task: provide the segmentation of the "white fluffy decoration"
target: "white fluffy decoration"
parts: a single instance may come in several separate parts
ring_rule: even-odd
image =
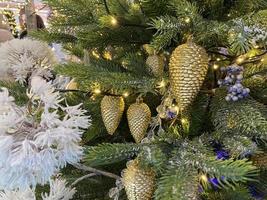
[[[67,187],[66,185],[66,181],[63,179],[55,179],[50,182],[50,190],[49,194],[45,193],[46,194],[42,194],[42,199],[45,200],[68,200],[72,199],[76,191],[74,188]],[[24,190],[12,190],[14,191],[5,190],[1,192],[0,193],[0,200],[36,200],[35,193],[33,189],[28,188]]]
[[[80,145],[83,129],[87,129],[90,124],[90,117],[85,115],[86,111],[81,109],[81,105],[73,106],[63,106],[60,104],[63,100],[53,87],[51,83],[46,82],[43,78],[36,76],[31,79],[31,88],[28,95],[30,100],[28,105],[24,107],[20,107],[15,104],[12,97],[9,96],[7,89],[3,88],[0,92],[0,164],[0,189],[8,190],[33,188],[38,184],[45,185],[49,179],[63,167],[68,163],[73,164],[78,162],[81,158],[83,154],[83,149]]]
[[[0,44],[0,80],[15,80],[21,82],[25,82],[27,78],[29,78],[32,74],[37,75],[43,76],[45,77],[50,76],[49,68],[50,68],[57,63],[57,61],[53,51],[46,43],[39,41],[28,39],[18,40],[20,39],[13,39],[15,40],[8,41],[4,43]]]

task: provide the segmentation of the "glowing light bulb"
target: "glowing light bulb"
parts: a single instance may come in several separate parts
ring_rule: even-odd
[[[230,33],[229,35],[232,39],[235,35],[235,33]]]
[[[158,84],[160,89],[161,88],[162,88],[166,86],[166,84],[164,80],[163,80]]]
[[[93,93],[96,94],[100,94],[101,92],[101,90],[97,88],[98,89],[94,89]]]
[[[106,51],[105,50],[103,57],[108,60],[112,60],[112,56],[110,52]]]
[[[222,59],[220,58],[216,58],[217,61],[220,61]]]
[[[200,179],[201,181],[206,183],[207,181],[208,183],[208,179],[207,175],[204,174],[200,176]]]
[[[244,58],[242,57],[240,57],[236,60],[237,64],[241,64],[244,60]]]
[[[181,121],[182,124],[184,124],[188,122],[189,121],[185,118],[182,118]]]
[[[128,92],[124,92],[123,95],[124,97],[128,97],[129,95],[129,93]]]
[[[186,17],[185,20],[186,23],[190,23],[191,19],[188,17]]]
[[[118,23],[117,19],[115,17],[111,17],[111,24],[114,26],[116,26]]]
[[[100,56],[97,52],[93,50],[92,53],[92,55],[96,58],[100,58]]]
[[[213,67],[214,70],[216,70],[220,67],[219,66],[218,64],[214,64]]]

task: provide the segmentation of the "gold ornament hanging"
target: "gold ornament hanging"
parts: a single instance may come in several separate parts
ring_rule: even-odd
[[[150,109],[147,104],[139,102],[136,102],[130,106],[127,112],[127,117],[130,130],[131,133],[136,142],[136,143],[140,143],[144,137],[147,129],[151,120],[151,113]]]
[[[164,57],[161,53],[161,55],[152,55],[148,56],[147,61],[146,59],[146,64],[148,65],[150,73],[157,77],[162,76],[164,71]]]
[[[101,102],[101,112],[103,121],[105,126],[107,130],[110,135],[113,135],[119,125],[121,118],[122,117],[125,105],[124,101],[122,97],[110,96],[104,96],[104,97]]]
[[[140,161],[137,159],[134,160],[129,162],[127,167],[128,168],[123,171],[122,181],[126,191],[127,196],[129,200],[151,200],[154,192],[155,186],[155,172],[150,168],[148,168],[144,169],[140,167]]]
[[[208,55],[205,50],[205,49],[199,46],[192,42],[188,42],[179,46],[175,49],[171,56],[169,68],[170,81],[173,94],[179,106],[179,110],[185,110],[192,102],[197,95],[203,83],[207,73],[209,60]]]

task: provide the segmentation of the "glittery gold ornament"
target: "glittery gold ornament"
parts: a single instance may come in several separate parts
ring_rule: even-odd
[[[208,69],[208,64],[209,60],[208,55],[205,50],[205,49],[197,45],[192,42],[188,42],[184,44],[177,47],[174,51],[171,56],[169,68],[170,81],[173,94],[179,106],[180,110],[185,110],[192,102],[197,95],[203,83],[207,73]]]
[[[122,117],[125,105],[124,101],[122,97],[110,96],[104,96],[104,97],[101,102],[101,112],[103,121],[107,130],[110,135],[113,135],[117,128],[121,120],[121,116]]]
[[[127,112],[127,116],[128,122],[132,136],[133,136],[136,142],[136,143],[140,143],[141,141],[144,137],[147,129],[151,120],[151,113],[150,109],[147,105],[147,104],[139,102],[136,102],[130,106]]]
[[[151,200],[154,192],[155,186],[155,172],[150,168],[141,168],[139,161],[140,160],[135,159],[135,160],[129,162],[127,168],[123,172],[122,180],[123,184],[125,187],[126,193],[129,200]]]
[[[164,56],[162,55],[152,55],[148,56],[148,57],[146,61],[147,66],[148,65],[150,73],[157,77],[162,76],[164,71]]]
[[[254,165],[260,168],[267,168],[267,154],[265,151],[264,153],[260,153],[260,154],[253,155],[251,159]]]

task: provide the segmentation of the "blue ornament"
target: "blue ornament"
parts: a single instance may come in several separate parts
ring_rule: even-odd
[[[214,151],[216,152],[216,158],[219,160],[225,160],[230,158],[230,156],[228,152],[228,151],[222,149]]]
[[[209,178],[208,180],[213,186],[218,187],[219,187],[219,180],[216,178]]]

